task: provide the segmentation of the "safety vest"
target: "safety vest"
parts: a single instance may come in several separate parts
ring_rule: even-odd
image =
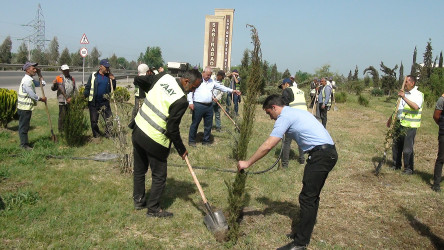
[[[92,101],[94,96],[94,92],[95,78],[96,78],[95,76],[96,72],[92,73],[91,79],[91,83],[89,95],[88,101],[90,102]]]
[[[300,109],[308,111],[307,110],[305,96],[303,91],[294,86],[290,87],[289,87],[292,91],[294,96],[294,100],[290,103],[289,104],[290,107]]]
[[[412,108],[407,104],[406,103],[402,109],[398,109],[398,118],[400,113],[400,124],[404,127],[415,128],[419,128],[421,123],[421,119],[422,107],[420,107],[417,111]],[[422,93],[421,93],[423,97],[424,99],[424,94]]]
[[[324,99],[322,99],[324,103],[325,97],[326,99],[325,93],[325,89],[328,85],[326,84],[322,89],[322,97]],[[332,100],[331,95],[329,99],[329,100],[326,106],[329,107],[327,106],[331,106],[332,102]]]
[[[143,104],[138,113],[135,119],[137,126],[149,137],[153,140],[166,148],[170,147],[170,139],[165,135],[167,122],[169,115],[169,107],[176,101],[186,95],[185,94],[173,76],[166,74],[158,80],[147,94]]]
[[[17,108],[21,110],[30,110],[32,111],[37,104],[37,102],[30,97],[29,94],[24,92],[23,90],[23,86],[24,82],[22,81],[20,84],[17,102]],[[35,85],[33,81],[31,85],[31,86],[35,94]]]

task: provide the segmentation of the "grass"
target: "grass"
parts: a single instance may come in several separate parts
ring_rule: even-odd
[[[161,204],[175,215],[172,219],[147,219],[143,210],[137,211],[133,210],[132,191],[132,175],[121,174],[116,162],[100,162],[84,160],[56,159],[46,159],[47,154],[71,156],[89,156],[102,152],[119,153],[110,139],[104,139],[99,143],[88,143],[82,147],[70,148],[61,140],[57,145],[51,142],[44,107],[40,102],[31,119],[30,141],[34,144],[34,150],[30,152],[20,150],[17,131],[18,121],[11,122],[6,129],[0,130],[0,196],[7,207],[11,197],[22,197],[20,206],[13,206],[0,212],[0,248],[41,248],[186,249],[225,249],[224,245],[216,241],[203,223],[205,212],[200,196],[184,163],[174,150],[170,154],[167,184]],[[309,249],[380,249],[429,249],[442,247],[444,236],[444,204],[443,193],[435,193],[430,188],[437,148],[437,128],[432,119],[433,109],[424,109],[422,125],[417,134],[415,145],[415,175],[407,176],[388,170],[388,165],[384,166],[379,177],[373,175],[375,163],[382,155],[385,132],[385,123],[393,109],[396,99],[386,103],[386,97],[371,97],[368,107],[360,106],[356,95],[349,95],[346,103],[337,104],[338,110],[329,110],[327,127],[337,145],[339,160],[328,178],[322,193],[317,221]],[[290,232],[292,221],[297,222],[299,210],[298,197],[302,184],[303,166],[298,164],[296,159],[291,159],[289,169],[285,171],[274,169],[266,174],[249,176],[246,185],[248,203],[240,226],[241,236],[233,249],[271,249],[279,247],[289,242],[285,235]],[[214,144],[208,148],[199,144],[196,148],[188,147],[191,165],[231,169],[236,169],[236,162],[231,157],[233,125],[227,118],[222,117],[223,132],[213,132]],[[233,181],[235,174],[195,169],[196,174],[211,205],[227,212],[227,190],[223,180]],[[257,147],[267,138],[274,124],[258,105],[253,135],[247,155],[251,156]],[[263,170],[275,161],[276,154],[272,152],[254,166],[252,170]],[[186,144],[191,115],[187,110],[181,125],[182,137]],[[52,124],[56,124],[58,108],[55,100],[49,100]],[[151,185],[150,171],[147,180],[147,190]],[[201,124],[199,132],[204,131]]]

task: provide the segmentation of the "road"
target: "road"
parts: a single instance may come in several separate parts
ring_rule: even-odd
[[[25,74],[24,71],[0,71],[0,88],[12,89],[18,91],[21,80]],[[52,82],[61,72],[55,71],[43,71],[42,74],[43,77],[47,83],[47,86],[44,87],[45,96],[50,99],[56,98],[56,91],[52,91],[50,86]],[[117,86],[123,86],[132,85],[133,79],[128,77],[127,79],[124,75],[115,75],[119,80]],[[74,78],[76,80],[77,86],[81,86],[83,76],[82,72],[71,72],[71,74]],[[90,72],[85,72],[85,85],[89,77]],[[40,88],[36,88],[37,95],[41,96]],[[34,79],[39,80],[35,76]]]

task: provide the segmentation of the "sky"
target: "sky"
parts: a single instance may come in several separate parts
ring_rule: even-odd
[[[348,0],[313,1],[286,0],[265,1],[259,0],[245,0],[203,1],[199,0],[181,1],[176,0],[164,1],[86,1],[82,0],[68,1],[43,0],[39,1],[23,0],[0,0],[0,42],[11,35],[14,53],[23,41],[19,40],[33,33],[32,27],[22,26],[31,23],[36,17],[38,5],[40,2],[45,22],[46,39],[51,40],[57,36],[61,52],[66,46],[71,53],[83,47],[80,43],[81,36],[85,33],[90,43],[85,46],[90,53],[94,45],[102,53],[101,58],[111,57],[114,52],[118,57],[124,57],[129,61],[136,60],[147,47],[160,46],[165,61],[178,61],[203,66],[203,56],[205,15],[214,15],[214,9],[219,8],[235,9],[233,24],[232,57],[231,66],[239,65],[245,49],[252,49],[251,33],[246,23],[256,26],[261,44],[262,58],[272,64],[276,63],[278,70],[282,72],[288,69],[292,75],[298,71],[313,73],[325,64],[329,64],[331,72],[347,76],[350,70],[354,71],[357,65],[361,76],[363,70],[369,66],[373,66],[378,70],[381,62],[391,68],[402,62],[404,66],[404,72],[409,72],[412,62],[412,55],[416,45],[418,51],[417,62],[421,62],[428,40],[432,38],[433,56],[437,56],[444,48],[444,33],[442,27],[444,20],[444,0],[374,0],[370,1]]]

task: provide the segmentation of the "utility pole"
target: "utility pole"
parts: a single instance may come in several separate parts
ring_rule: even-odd
[[[28,50],[28,60],[31,60],[31,51],[30,44],[32,43],[36,49],[44,50],[46,41],[50,41],[45,39],[45,22],[42,10],[40,4],[38,4],[38,7],[35,19],[31,21],[27,24],[21,26],[25,26],[33,28],[33,33],[25,37],[17,40],[22,40],[27,42]]]

